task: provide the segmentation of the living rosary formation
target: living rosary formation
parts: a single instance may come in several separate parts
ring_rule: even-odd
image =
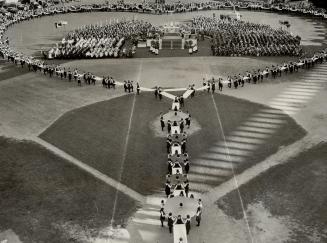
[[[188,177],[190,166],[188,151],[186,146],[187,142],[187,134],[186,130],[190,128],[191,124],[191,116],[188,112],[186,113],[182,112],[181,109],[184,105],[184,100],[183,96],[175,97],[175,99],[170,110],[166,115],[161,114],[160,119],[161,132],[167,131],[166,145],[168,157],[167,166],[167,171],[165,187],[165,192],[167,199],[161,201],[160,216],[161,226],[164,227],[164,223],[167,219],[167,225],[170,233],[174,233],[174,242],[187,242],[187,235],[189,234],[191,227],[191,220],[194,216],[196,221],[196,226],[200,226],[203,206],[201,199],[196,200],[193,194],[190,194],[190,187]],[[165,122],[165,116],[168,121]],[[165,128],[167,123],[167,130]]]
[[[187,2],[158,0],[127,3],[123,0],[84,4],[83,0],[57,0],[19,1],[14,4],[6,0],[0,0],[0,111],[2,115],[0,121],[0,160],[4,169],[0,175],[0,198],[4,198],[0,215],[0,243],[10,243],[11,239],[35,242],[88,242],[175,243],[258,242],[268,242],[307,239],[326,243],[326,217],[317,217],[327,210],[320,205],[325,198],[320,194],[325,182],[316,178],[322,175],[325,158],[323,151],[326,134],[325,119],[327,56],[327,9],[321,9],[307,1],[253,0],[221,0],[205,2]],[[171,101],[167,112],[160,112],[167,103],[167,97]],[[303,188],[302,181],[313,186]],[[313,200],[305,200],[309,192]]]

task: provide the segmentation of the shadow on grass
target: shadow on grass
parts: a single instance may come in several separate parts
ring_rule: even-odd
[[[63,116],[43,133],[40,137],[94,168],[145,195],[152,194],[163,190],[163,184],[167,170],[167,156],[164,138],[155,137],[150,125],[154,119],[158,118],[161,111],[165,112],[172,105],[170,100],[157,101],[151,93],[143,93],[136,97],[134,114],[132,120],[131,129],[125,162],[122,162],[125,142],[133,99],[133,95],[125,96],[103,102],[98,103],[69,112]],[[188,110],[194,119],[200,123],[202,130],[194,135],[189,137],[187,146],[192,160],[201,158],[202,154],[215,143],[222,141],[222,137],[211,97],[204,92],[198,92],[196,97],[186,101],[185,111]],[[247,118],[265,108],[265,106],[223,95],[214,95],[221,114],[224,132],[228,135],[244,122]],[[281,127],[267,142],[263,144],[241,165],[237,169],[238,173],[276,152],[280,146],[292,143],[304,136],[305,132],[289,117],[285,116],[285,126]],[[212,185],[218,185],[222,182],[219,180]],[[230,179],[227,176],[224,180]]]
[[[245,185],[240,187],[240,192],[246,209],[252,204],[261,202],[265,208],[271,213],[273,217],[287,217],[293,222],[292,226],[297,224],[301,227],[292,227],[292,239],[290,242],[304,243],[313,242],[327,242],[326,230],[327,226],[327,198],[326,193],[327,181],[326,177],[327,173],[327,144],[324,143],[300,154],[286,163],[273,168],[259,176]],[[243,218],[243,212],[239,202],[239,197],[237,191],[233,191],[221,199],[217,202],[218,206],[227,214],[237,219]]]
[[[116,190],[101,182],[36,144],[29,141],[16,141],[0,137],[0,231],[11,229],[19,236],[22,242],[78,242],[80,237],[95,237],[101,229],[109,225],[113,212],[113,206]],[[136,202],[123,194],[118,193],[118,206],[115,215],[116,224],[124,224],[128,218],[134,213],[137,207]]]

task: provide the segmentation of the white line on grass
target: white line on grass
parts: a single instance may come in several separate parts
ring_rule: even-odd
[[[118,182],[120,183],[124,169],[124,167],[126,159],[127,152],[129,140],[132,124],[134,111],[135,107],[136,95],[134,92],[132,106],[130,115],[129,119],[129,123],[127,131],[127,133],[124,145],[123,155],[121,163],[120,172],[119,179],[118,177]],[[116,211],[117,203],[119,189],[119,185],[118,184],[117,189],[115,195],[113,210],[112,218],[111,219],[111,223],[113,223],[113,219],[114,221]],[[139,68],[137,79],[137,83],[138,81],[139,83],[142,70],[142,67],[143,61],[141,61],[139,67]]]
[[[251,238],[251,242],[253,243],[255,242],[250,228],[246,212],[245,211],[243,200],[240,192],[234,169],[233,163],[230,163],[231,168],[233,175],[233,179],[235,184],[236,190],[237,190],[244,217],[244,219],[246,223],[250,238]],[[216,113],[220,129],[221,130],[225,146],[227,157],[228,155],[228,160],[231,161],[231,158],[230,153],[226,140],[225,134],[223,129],[222,122],[220,117],[218,108],[214,99],[214,97],[212,93],[211,95],[212,99]]]
[[[49,143],[38,137],[32,137],[30,139],[46,148],[58,156],[64,159],[73,164],[84,171],[85,171],[92,175],[96,178],[110,186],[116,189],[121,191],[121,192],[137,201],[142,202],[144,202],[144,196],[115,180],[111,178],[90,166],[84,163],[70,155],[53,145]]]
[[[246,212],[245,211],[243,200],[241,196],[241,194],[239,190],[237,179],[236,179],[234,167],[232,162],[230,164],[233,176],[234,183],[237,190],[244,217],[247,227],[251,241],[253,243],[255,242],[250,228]],[[225,135],[217,106],[212,93],[211,94],[211,95],[214,106],[216,112],[217,118],[222,135],[223,136],[224,144],[227,154],[228,158],[229,161],[233,161],[231,159],[230,152],[227,144]],[[203,70],[207,69],[207,66],[204,65],[204,61],[202,59],[202,62]],[[208,80],[208,74],[209,73],[205,72],[205,79]]]

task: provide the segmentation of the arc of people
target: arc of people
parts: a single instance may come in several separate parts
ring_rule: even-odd
[[[79,9],[73,8],[74,9],[54,6],[56,7],[43,8],[37,11],[20,11],[11,19],[5,19],[1,25],[0,36],[0,56],[5,57],[16,64],[20,63],[23,68],[26,63],[29,68],[35,71],[40,71],[51,76],[55,73],[62,78],[66,78],[67,72],[64,67],[58,66],[54,67],[46,64],[42,61],[17,52],[9,47],[9,39],[3,40],[4,34],[8,27],[20,22],[31,19],[54,14],[74,12],[83,12],[84,10],[93,11],[97,11],[101,9],[90,5],[87,5]],[[252,79],[254,84],[265,77],[267,78],[270,72],[273,78],[284,73],[296,71],[300,68],[307,68],[312,66],[323,59],[327,60],[327,55],[326,50],[321,50],[311,57],[300,59],[296,62],[286,63],[261,70],[249,72],[242,76],[241,75],[231,76],[224,80],[220,78],[218,80],[204,81],[205,85],[197,90],[204,90],[206,89],[214,91],[216,82],[217,83],[221,91],[225,82],[228,86],[231,89],[232,83],[236,89],[239,86],[244,86],[245,81],[246,82],[250,83]],[[272,5],[269,7],[265,7],[261,5],[254,4],[242,4],[238,3],[238,7],[242,9],[254,10],[259,9],[266,11],[295,13],[324,18],[322,19],[327,19],[327,14],[319,9],[311,8],[307,9],[302,6],[289,7],[286,3],[281,9],[281,5]],[[206,6],[210,9],[219,9],[227,7],[236,7],[232,4],[229,6],[223,5],[218,2],[216,3],[208,3],[204,4],[194,3],[186,4],[188,7],[184,10],[191,11],[193,10],[189,8],[191,6],[200,8],[197,10],[207,9]],[[93,84],[103,79],[90,73],[79,73],[76,68],[68,77],[70,81],[72,77],[81,85],[81,76],[92,76],[87,78],[90,85],[90,78]],[[153,91],[154,89],[137,86],[138,91]],[[162,95],[172,99],[170,94],[166,93],[169,89],[165,90],[162,90]],[[124,85],[124,83],[113,80],[113,88],[116,85]],[[193,85],[193,92],[189,92],[188,95],[194,94],[195,90]],[[133,12],[136,9],[130,8],[125,9]],[[104,5],[103,7],[109,11],[108,6]],[[173,11],[173,13],[178,13],[181,11]],[[162,4],[161,7],[168,5]],[[158,8],[158,4],[154,5]],[[112,84],[108,84],[109,88]],[[184,94],[183,97],[188,96]]]

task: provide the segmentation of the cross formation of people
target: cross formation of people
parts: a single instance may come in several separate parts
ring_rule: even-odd
[[[195,200],[194,194],[190,193],[190,186],[188,178],[188,174],[190,169],[190,164],[187,143],[188,138],[187,135],[187,131],[191,126],[191,116],[189,112],[183,113],[180,109],[184,107],[184,100],[183,96],[175,97],[171,110],[169,112],[171,115],[166,120],[162,112],[160,116],[160,126],[162,132],[167,132],[166,143],[167,155],[167,170],[165,188],[166,200],[162,200],[159,214],[160,214],[159,218],[161,222],[161,226],[164,227],[164,222],[167,221],[168,229],[170,233],[177,229],[174,225],[185,225],[185,233],[184,237],[189,234],[191,227],[191,218],[195,216],[196,226],[200,226],[203,206],[201,199]],[[178,208],[183,207],[182,203],[173,205],[173,212],[165,211],[166,205],[172,200],[177,198],[182,198],[194,201],[194,211],[186,215],[179,214]],[[178,235],[180,242],[183,242],[183,234]]]

